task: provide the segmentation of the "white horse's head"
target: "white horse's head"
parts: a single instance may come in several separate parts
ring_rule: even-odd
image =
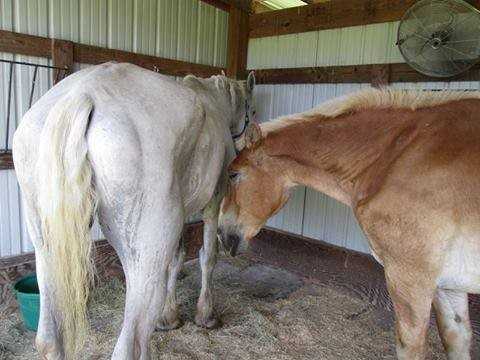
[[[207,103],[210,101],[215,104],[216,111],[221,111],[224,122],[226,121],[235,145],[237,151],[240,151],[243,147],[245,135],[248,134],[250,126],[254,123],[255,112],[253,102],[253,93],[255,85],[255,77],[253,71],[248,74],[247,80],[236,80],[226,77],[224,73],[221,75],[215,75],[207,79],[198,78],[194,76],[190,75],[184,79],[184,83],[196,91],[207,96]]]

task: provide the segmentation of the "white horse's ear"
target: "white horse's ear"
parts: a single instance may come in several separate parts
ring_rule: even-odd
[[[183,80],[184,84],[192,88],[199,88],[203,87],[203,84],[201,80],[197,77],[193,75],[187,75]]]
[[[250,93],[252,93],[256,83],[255,75],[254,71],[250,71],[248,75],[246,83],[247,91]]]
[[[226,76],[225,72],[222,68],[221,73],[221,75],[224,76]]]
[[[245,132],[245,138],[244,143],[246,148],[252,148],[256,143],[262,139],[262,134],[261,129],[259,125],[255,123],[250,123]]]

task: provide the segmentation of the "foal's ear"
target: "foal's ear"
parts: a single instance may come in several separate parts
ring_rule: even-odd
[[[261,140],[262,136],[262,134],[261,129],[259,125],[255,123],[250,123],[245,132],[245,147],[248,149],[253,147],[257,142]]]
[[[247,78],[246,84],[247,92],[251,94],[252,93],[256,83],[255,75],[254,71],[250,71]]]

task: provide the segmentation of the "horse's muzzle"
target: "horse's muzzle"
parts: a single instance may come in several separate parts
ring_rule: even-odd
[[[239,248],[239,244],[242,242],[242,238],[238,234],[225,231],[221,228],[219,228],[217,233],[224,248],[226,252],[230,254],[233,258],[234,257],[236,256]]]

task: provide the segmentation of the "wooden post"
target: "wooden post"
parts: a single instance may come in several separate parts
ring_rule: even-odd
[[[64,71],[55,69],[53,79],[54,84],[55,84],[68,74],[73,72],[74,58],[74,46],[73,42],[55,39],[52,39],[51,51],[52,53],[53,66],[64,68],[67,68]]]
[[[229,13],[228,47],[227,58],[227,76],[231,78],[240,79],[246,79],[247,54],[248,50],[249,26],[249,14],[242,9],[231,5]]]

